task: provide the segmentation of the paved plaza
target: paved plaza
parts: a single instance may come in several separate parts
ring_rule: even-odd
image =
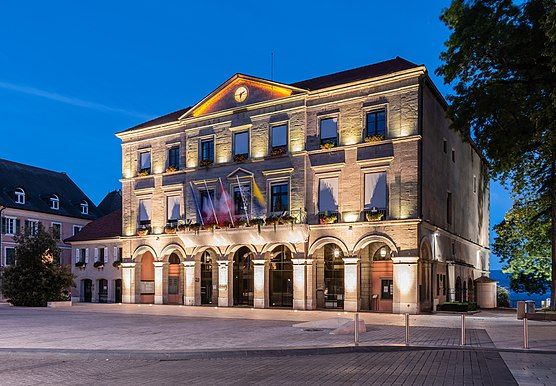
[[[536,354],[516,351],[521,347],[522,326],[513,313],[485,312],[467,318],[467,348],[459,348],[461,319],[457,314],[417,315],[410,317],[410,350],[404,347],[404,315],[360,313],[360,317],[365,320],[367,332],[360,334],[360,351],[342,352],[340,348],[353,346],[353,335],[331,335],[329,329],[291,327],[299,322],[354,317],[351,313],[325,311],[299,312],[288,310],[216,309],[212,307],[199,307],[78,304],[67,308],[18,308],[0,304],[0,325],[11,327],[0,329],[0,348],[2,383],[67,383],[89,383],[93,381],[110,383],[147,382],[169,383],[175,380],[191,383],[268,383],[343,383],[390,383],[394,373],[397,381],[404,382],[449,384],[467,381],[477,384],[499,384],[504,379],[511,384],[515,378],[520,384],[556,384],[552,363],[556,360],[556,322],[530,322],[531,347]]]

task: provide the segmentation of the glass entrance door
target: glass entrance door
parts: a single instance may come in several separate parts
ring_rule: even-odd
[[[91,302],[92,300],[92,281],[89,279],[84,279],[83,282],[83,301],[86,302]]]
[[[116,279],[115,282],[115,302],[117,303],[121,303],[122,301],[122,280],[120,279]]]
[[[99,303],[107,303],[108,301],[108,283],[106,279],[99,279],[98,284],[99,288],[98,289],[98,299]]]
[[[279,246],[273,251],[270,266],[270,281],[269,285],[270,293],[270,305],[274,307],[293,307],[293,267],[291,259],[291,252],[286,246]]]
[[[324,286],[325,308],[343,308],[344,302],[344,270],[343,253],[335,244],[327,244],[324,248],[324,261],[325,265],[324,270]]]
[[[201,304],[213,304],[212,295],[212,282],[213,268],[212,259],[209,252],[205,251],[201,258]]]
[[[252,306],[254,303],[254,266],[252,253],[250,249],[246,247],[242,247],[235,253],[233,262],[234,272],[233,295],[234,301],[234,305],[241,305]]]

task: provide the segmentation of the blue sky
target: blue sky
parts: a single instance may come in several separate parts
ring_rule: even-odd
[[[0,9],[0,157],[68,173],[95,202],[120,185],[120,143],[113,133],[196,102],[236,72],[270,78],[270,52],[274,52],[274,79],[288,83],[399,56],[427,66],[433,80],[445,95],[452,90],[434,75],[448,31],[438,19],[441,11],[449,1],[429,0],[424,7],[422,2],[410,1],[370,2],[305,1],[226,1],[198,2],[112,1],[2,2]],[[491,192],[491,224],[499,223],[511,202],[509,196],[498,184],[493,184]]]

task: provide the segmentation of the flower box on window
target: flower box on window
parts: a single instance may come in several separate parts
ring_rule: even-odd
[[[138,176],[143,177],[141,176],[146,176],[150,175],[150,169],[141,169],[143,170],[139,170],[138,175]]]
[[[384,140],[385,139],[384,135],[378,134],[374,135],[369,135],[364,138],[364,140],[366,143],[379,142]]]
[[[382,220],[386,217],[386,209],[382,209],[372,208],[373,209],[365,210],[364,212],[365,220],[369,222],[381,221]]]
[[[164,228],[164,233],[167,234],[175,234],[177,231],[177,225],[169,224],[167,224]]]
[[[104,262],[102,261],[95,261],[93,265],[94,268],[103,268],[104,266]]]
[[[286,147],[282,146],[280,147],[276,147],[272,148],[270,155],[272,157],[278,157],[286,154],[287,152],[287,151]]]
[[[207,159],[203,159],[205,160],[201,160],[199,164],[202,167],[208,167],[214,164],[213,160]]]
[[[143,226],[138,229],[137,230],[137,234],[140,236],[145,236],[149,234],[150,232],[150,227],[147,226]]]
[[[234,162],[245,162],[248,158],[248,154],[235,154],[233,158]]]
[[[175,172],[178,170],[175,166],[168,166],[165,171],[166,173],[170,173]]]
[[[86,267],[86,263],[83,261],[79,261],[75,263],[75,267],[81,268],[85,268]]]
[[[337,143],[330,141],[320,144],[322,145],[320,146],[321,150],[329,150],[335,147]]]
[[[112,265],[114,265],[112,266],[119,269],[121,267],[122,261],[120,260],[115,260]]]
[[[198,232],[202,229],[202,225],[199,223],[190,223],[188,226],[188,230],[191,231]]]
[[[339,217],[337,212],[331,212],[331,213],[324,211],[326,212],[320,213],[319,214],[319,223],[322,224],[329,224],[338,223]]]

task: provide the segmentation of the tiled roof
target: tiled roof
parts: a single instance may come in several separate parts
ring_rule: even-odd
[[[117,237],[121,235],[122,223],[122,209],[113,212],[87,224],[78,234],[64,240],[66,242],[90,241]]]
[[[400,57],[357,68],[339,72],[306,80],[290,84],[291,86],[312,91],[320,89],[367,79],[386,75],[397,72],[419,67],[420,66]],[[194,106],[189,106],[135,126],[123,131],[127,132],[139,129],[178,121],[179,117],[183,115]]]
[[[93,220],[99,217],[100,213],[95,205],[71,179],[66,173],[56,172],[7,160],[0,159],[0,205],[6,207],[83,219]],[[25,191],[25,204],[19,204],[15,203],[15,191],[18,187]],[[52,209],[50,198],[54,195],[59,197],[59,209]],[[85,200],[88,204],[88,214],[81,214],[81,204]]]
[[[97,207],[102,214],[102,215],[106,215],[111,213],[122,208],[122,196],[120,190],[114,190],[106,195],[101,202]]]
[[[418,65],[397,56],[396,58],[389,60],[365,66],[340,72],[335,73],[301,81],[291,84],[293,86],[311,91],[330,87],[354,82],[386,75],[397,72],[419,67]]]

